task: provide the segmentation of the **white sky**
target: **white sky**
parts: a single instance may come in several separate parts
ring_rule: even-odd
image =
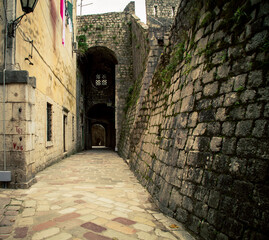
[[[95,14],[113,12],[122,12],[129,2],[133,1],[132,0],[77,0],[77,4],[80,5],[82,1],[82,5],[86,5],[92,3],[91,5],[85,6],[82,9],[82,15]],[[135,7],[136,15],[140,18],[142,22],[146,23],[145,8],[145,0],[134,0],[135,2]],[[80,6],[78,6],[77,9],[77,15],[80,15]]]

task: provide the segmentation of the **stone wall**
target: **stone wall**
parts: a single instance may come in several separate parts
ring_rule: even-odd
[[[181,222],[196,235],[203,239],[266,239],[269,233],[268,222],[269,217],[268,178],[269,157],[268,142],[269,95],[268,36],[269,5],[267,1],[256,0],[226,1],[188,1],[182,0],[170,36],[170,42],[165,48],[147,92],[137,103],[142,108],[130,108],[126,115],[133,116],[133,121],[126,120],[126,128],[132,129],[131,134],[123,134],[121,141],[130,145],[129,152],[124,152],[123,156],[130,158],[129,163],[138,178],[151,194],[161,209]]]
[[[116,92],[115,102],[116,108],[116,132],[117,140],[119,139],[121,124],[124,114],[125,100],[128,94],[128,88],[133,84],[132,69],[132,63],[131,32],[131,27],[130,14],[127,12],[114,12],[104,14],[88,15],[77,17],[78,31],[78,41],[80,47],[80,39],[86,39],[85,51],[85,55],[87,54],[87,50],[97,46],[105,47],[112,51],[113,51],[118,62],[116,66],[115,82]]]
[[[146,6],[146,10],[147,22],[150,28],[154,28],[156,33],[156,29],[161,29],[162,33],[163,34],[170,30],[170,27],[175,17],[177,9],[179,5],[179,1],[175,0],[146,0],[145,2]]]
[[[6,94],[5,105],[6,109],[5,128],[3,131],[3,116],[1,110],[1,116],[0,143],[1,147],[0,154],[0,169],[3,170],[3,136],[5,131],[6,137],[6,146],[5,150],[7,158],[7,170],[11,172],[11,181],[8,187],[18,187],[25,188],[30,186],[35,180],[35,174],[56,161],[76,151],[76,54],[72,51],[72,47],[74,39],[74,33],[76,30],[76,23],[74,22],[74,30],[70,32],[70,24],[63,25],[60,13],[60,0],[47,0],[38,2],[33,13],[29,13],[22,20],[16,31],[14,38],[8,37],[7,69],[9,69],[6,79]],[[21,8],[20,1],[6,1],[8,5],[8,22],[23,14]],[[47,137],[47,106],[48,102],[52,107],[52,116],[51,141]],[[63,26],[65,29],[65,45],[62,44]],[[75,17],[76,11],[76,0],[74,3],[73,13]],[[0,85],[0,91],[3,92],[3,85]],[[66,120],[65,124],[63,123],[64,115],[66,116]],[[0,15],[2,20],[5,19],[5,15]],[[1,78],[0,84],[2,84],[2,72],[0,72]],[[1,40],[4,38],[4,34],[0,36]],[[3,105],[3,99],[1,99],[1,108]]]

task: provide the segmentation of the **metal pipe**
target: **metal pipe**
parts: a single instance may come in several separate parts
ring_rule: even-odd
[[[5,32],[4,51],[4,61],[3,80],[3,148],[4,152],[3,150],[4,157],[3,155],[4,163],[4,169],[2,170],[6,171],[7,169],[6,150],[6,128],[5,123],[6,125],[5,112],[6,91],[5,93],[6,86],[5,84],[6,82],[6,77],[7,55],[7,47],[8,35],[7,37],[8,29],[7,10],[6,2],[7,1],[3,0],[5,16]]]

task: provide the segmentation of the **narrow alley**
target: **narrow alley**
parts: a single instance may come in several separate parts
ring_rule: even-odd
[[[57,240],[74,239],[91,239],[96,240],[117,239],[121,240],[142,239],[184,239],[188,240],[193,239],[175,220],[166,217],[154,206],[148,193],[139,183],[124,161],[116,153],[106,149],[96,149],[90,151],[79,153],[49,167],[37,174],[37,183],[28,189],[0,189],[0,239],[53,239]]]

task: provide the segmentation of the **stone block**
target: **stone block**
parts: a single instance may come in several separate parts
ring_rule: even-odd
[[[220,137],[213,137],[210,143],[210,147],[211,151],[215,152],[219,152],[221,150],[222,142],[222,138]]]
[[[216,72],[216,68],[214,68],[209,72],[205,72],[203,76],[202,77],[202,81],[204,84],[214,81],[214,77]]]
[[[12,146],[9,147],[9,150],[12,151],[30,151],[34,149],[34,135],[13,135],[12,140]]]
[[[255,119],[260,118],[260,117],[262,113],[262,109],[263,105],[258,103],[254,103],[256,104],[252,104],[248,105],[246,113],[246,118],[253,119]]]
[[[181,195],[177,189],[173,188],[171,194],[171,196],[169,202],[169,208],[173,211],[174,211],[179,207],[182,205],[183,196]]]
[[[246,90],[242,92],[240,96],[240,99],[242,102],[243,103],[253,102],[254,101],[257,94],[256,90]]]
[[[225,108],[218,108],[216,114],[216,120],[223,121],[225,121],[227,117],[226,110]]]
[[[12,104],[10,103],[5,103],[5,118],[6,122],[10,121],[12,118]],[[0,121],[3,121],[4,119],[4,108],[3,103],[0,103]]]
[[[194,104],[194,97],[192,96],[187,96],[189,97],[185,97],[182,102],[181,108],[181,112],[189,112],[193,110]]]
[[[258,99],[256,100],[261,101],[267,101],[269,98],[269,87],[265,87],[267,88],[259,88],[258,91]]]
[[[28,102],[28,92],[29,88],[24,84],[10,84],[8,85],[7,86],[7,92],[8,90],[7,101],[10,102],[19,102],[23,103],[24,102]]]
[[[184,151],[180,151],[178,157],[178,159],[176,165],[177,167],[182,168],[185,166],[185,163],[187,159],[187,153],[183,150]]]
[[[208,203],[209,206],[216,209],[218,208],[221,197],[220,193],[217,191],[211,190],[210,193]]]
[[[194,130],[193,133],[194,136],[200,136],[204,135],[207,129],[207,123],[199,123]]]
[[[224,105],[226,107],[234,105],[239,99],[239,97],[237,93],[232,92],[230,93],[225,94],[225,98],[223,106]]]
[[[196,201],[194,208],[194,214],[198,217],[203,218],[201,219],[206,219],[208,214],[208,205],[200,201]]]
[[[188,211],[191,212],[193,211],[193,202],[191,198],[184,196],[183,199],[182,203],[182,207]]]
[[[226,233],[230,238],[234,238],[234,239],[238,238],[242,235],[243,229],[243,225],[237,221],[233,219],[229,218],[227,218],[224,222],[223,224],[222,231]]]
[[[217,231],[216,230],[213,226],[206,222],[202,222],[201,227],[200,234],[204,239],[211,240],[215,240],[216,238]]]
[[[236,136],[243,137],[251,135],[252,128],[253,122],[252,120],[244,120],[246,121],[241,121],[237,123],[235,134]]]
[[[195,185],[192,183],[187,181],[183,181],[182,184],[182,186],[180,190],[181,194],[186,195],[184,196],[192,197],[195,191]]]
[[[195,127],[197,123],[198,115],[198,113],[197,112],[193,112],[191,113],[190,113],[188,121],[188,127]]]
[[[207,123],[207,129],[206,134],[209,136],[215,136],[220,134],[221,124],[218,122],[209,122],[211,123]]]
[[[195,233],[198,234],[200,230],[201,223],[200,219],[194,216],[192,216],[188,219],[191,219],[189,220],[190,222],[188,224],[188,228]]]
[[[195,150],[204,151],[204,152],[209,151],[210,147],[210,138],[208,137],[196,137],[193,145],[193,149]]]
[[[233,89],[235,91],[237,91],[241,89],[244,89],[246,84],[246,78],[247,74],[242,74],[240,75],[239,75],[235,77],[233,77],[234,84]]]
[[[219,211],[212,208],[210,208],[208,212],[207,221],[211,224],[217,229],[220,230],[222,227],[223,223],[225,220],[226,216]]]
[[[4,91],[3,93],[4,90],[3,85],[0,85],[0,94],[1,92],[0,97],[0,103],[1,105],[4,99]],[[7,86],[5,88],[5,103],[7,101],[7,97],[8,93]]]
[[[186,128],[188,120],[188,113],[181,113],[175,117],[175,124],[176,128]]]
[[[205,153],[198,151],[190,151],[187,158],[187,163],[189,166],[198,167],[203,167],[209,159],[210,158],[210,154],[209,153]]]
[[[240,138],[237,145],[237,154],[238,156],[249,157],[255,157],[257,154],[258,146],[259,142],[255,139],[249,138]]]
[[[181,92],[181,97],[182,99],[188,96],[192,95],[193,91],[193,86],[192,82],[190,83],[185,87],[184,86]]]
[[[217,94],[218,90],[218,82],[213,82],[215,83],[211,83],[206,85],[205,86],[203,90],[203,93],[206,97],[211,96],[215,96],[213,95]]]
[[[188,173],[187,180],[188,180],[192,181],[198,184],[200,184],[203,176],[203,169],[195,168],[191,167],[188,169]]]
[[[254,71],[250,72],[249,76],[248,77],[247,87],[252,88],[260,87],[262,85],[263,81],[262,74],[262,70],[256,70],[258,71]]]
[[[223,105],[224,99],[224,95],[220,95],[222,96],[216,97],[214,98],[212,102],[212,107],[215,108],[222,107]]]
[[[229,113],[229,118],[232,120],[244,120],[245,118],[245,113],[246,111],[244,107],[242,106],[238,106],[240,107],[234,107]]]
[[[199,110],[209,109],[212,105],[212,100],[207,98],[203,99],[196,99],[199,100],[196,104],[196,109]]]
[[[252,134],[255,137],[260,138],[267,135],[265,134],[268,133],[269,133],[266,128],[267,121],[265,120],[256,120],[255,123],[255,125],[253,129]]]
[[[225,65],[220,65],[217,70],[217,74],[218,78],[224,78],[228,77],[228,75],[230,71],[230,66],[227,65],[229,64],[223,64]]]
[[[252,51],[253,51],[262,45],[266,40],[267,38],[268,40],[268,31],[264,30],[264,31],[258,33],[253,36],[249,41],[246,46],[246,50],[247,52]]]
[[[189,215],[188,211],[187,211],[181,207],[177,209],[176,214],[176,218],[179,222],[186,223],[188,219],[188,215]]]
[[[198,120],[200,122],[208,122],[215,121],[215,111],[214,109],[210,109],[208,110],[204,110],[199,113]]]
[[[227,93],[232,92],[234,84],[234,79],[232,78],[227,80],[223,82],[222,83],[220,89],[220,94],[225,93]]]
[[[27,103],[13,103],[12,115],[12,119],[16,121],[28,121],[32,120],[34,116],[33,111],[34,105]]]
[[[222,149],[222,153],[229,155],[234,154],[236,149],[236,138],[223,138]]]

